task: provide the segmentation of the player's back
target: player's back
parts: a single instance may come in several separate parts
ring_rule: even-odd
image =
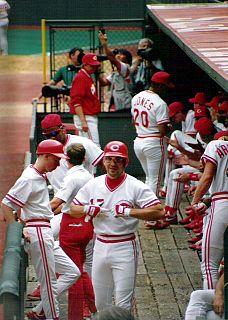
[[[132,102],[131,112],[133,117],[136,130],[138,136],[144,136],[153,135],[159,134],[158,124],[162,121],[168,121],[168,115],[167,106],[165,102],[156,94],[148,90],[146,90],[139,93],[133,97]]]

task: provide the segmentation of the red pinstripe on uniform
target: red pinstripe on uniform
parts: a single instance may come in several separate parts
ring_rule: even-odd
[[[178,202],[179,195],[180,191],[180,182],[176,181],[175,180],[176,185],[176,189],[174,201],[173,206],[173,208],[177,208],[179,207]]]
[[[212,201],[211,208],[211,214],[208,226],[206,230],[206,235],[204,253],[205,267],[205,271],[208,285],[208,289],[214,289],[213,284],[212,277],[210,269],[210,243],[211,231],[214,215],[214,207],[215,205]]]
[[[158,178],[156,192],[157,197],[159,194],[160,187],[161,177],[163,172],[164,166],[164,158],[165,154],[164,147],[163,138],[160,138],[160,142],[161,152],[162,154],[160,164]]]
[[[36,228],[38,239],[40,246],[41,254],[43,262],[44,267],[44,271],[46,280],[47,289],[49,300],[50,305],[53,318],[53,319],[58,317],[56,313],[54,299],[51,284],[50,275],[48,265],[46,252],[43,237],[42,232],[42,228],[38,227],[36,227]]]
[[[135,240],[132,241],[133,250],[135,265],[135,270],[134,285],[134,289],[136,286],[135,287],[136,280],[137,269],[138,263],[138,258],[137,249],[137,245]],[[131,301],[131,305],[133,308],[134,302],[134,290],[132,296]]]

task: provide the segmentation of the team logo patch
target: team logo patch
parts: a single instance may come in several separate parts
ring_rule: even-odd
[[[119,151],[120,148],[119,145],[115,144],[113,144],[110,148],[111,151]]]
[[[126,200],[121,200],[117,202],[116,205],[122,205],[120,206],[132,208],[133,206],[131,202]]]

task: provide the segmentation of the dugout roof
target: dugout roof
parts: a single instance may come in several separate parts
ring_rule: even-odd
[[[228,92],[228,4],[222,4],[195,4],[147,5],[147,10],[149,15],[162,31],[170,37],[185,53],[219,85],[226,91]]]

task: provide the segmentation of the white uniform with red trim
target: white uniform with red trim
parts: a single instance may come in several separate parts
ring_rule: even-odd
[[[161,137],[158,127],[159,124],[166,124],[170,122],[168,116],[168,108],[166,103],[156,94],[151,91],[147,90],[141,92],[133,97],[131,111],[136,130],[137,136],[134,142],[134,151],[141,164],[146,176],[146,182],[154,193],[158,195],[160,184],[164,174],[164,167],[167,156],[167,146],[163,137]]]
[[[112,298],[113,290],[115,290],[115,304],[128,310],[132,308],[134,287],[137,268],[138,250],[138,244],[135,238],[135,234],[139,220],[131,217],[122,217],[114,218],[110,211],[98,215],[93,219],[94,229],[96,236],[94,251],[92,275],[92,280],[95,293],[96,305],[97,309],[101,310],[112,305]],[[121,183],[111,189],[108,184],[108,179],[107,175],[103,175],[91,180],[81,189],[80,189],[73,202],[77,205],[84,205],[96,203],[103,203],[102,208],[110,210],[118,204],[125,205],[132,208],[144,208],[153,206],[159,204],[160,202],[152,191],[144,183],[125,173]]]
[[[55,198],[56,197],[64,201],[65,203],[60,214],[54,216],[54,217],[51,221],[52,230],[55,238],[59,237],[60,228],[60,224],[62,219],[63,214],[68,214],[70,210],[70,205],[79,189],[85,185],[89,180],[94,177],[85,169],[83,165],[77,165],[68,170],[64,179],[63,187],[55,194]],[[89,273],[91,278],[92,264],[93,250],[94,242],[92,239],[88,244],[86,250],[86,262],[84,266],[85,271]],[[76,230],[74,226],[72,230]]]
[[[2,202],[6,205],[17,211],[21,208],[21,217],[26,223],[24,230],[30,239],[30,242],[26,242],[26,248],[30,256],[39,282],[41,286],[41,296],[43,304],[43,308],[47,319],[56,319],[59,314],[59,308],[57,298],[58,293],[57,282],[55,272],[54,247],[54,240],[50,224],[50,221],[53,216],[49,201],[49,195],[46,180],[46,176],[40,173],[31,164],[23,172],[21,176],[14,185],[8,192]]]
[[[96,166],[102,158],[103,156],[103,151],[91,140],[85,137],[68,134],[67,135],[67,140],[64,146],[64,152],[66,152],[67,147],[74,143],[78,143],[82,144],[86,151],[84,167],[92,174],[94,173],[94,170]],[[67,162],[65,159],[61,159],[60,162],[60,166],[55,169],[54,171],[47,173],[47,176],[49,181],[53,187],[55,193],[61,188],[63,184],[63,180],[67,172],[68,168]]]
[[[223,236],[228,224],[228,151],[228,141],[214,140],[209,143],[202,157],[202,160],[204,164],[209,161],[214,164],[216,168],[216,172],[213,179],[210,190],[212,196],[211,211],[208,221],[204,228],[202,246],[202,260],[201,267],[204,283],[204,289],[211,289],[215,288],[218,278],[218,273],[219,267],[224,255],[224,241]]]

